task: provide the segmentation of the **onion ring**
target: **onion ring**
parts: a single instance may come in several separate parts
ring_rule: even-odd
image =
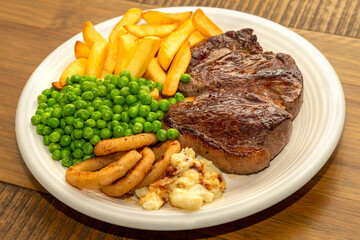
[[[154,144],[158,141],[156,134],[152,133],[142,133],[140,134],[124,137],[112,139],[105,139],[100,141],[96,144],[94,148],[94,152],[96,156],[101,156],[108,155],[115,152],[123,151],[127,151],[140,148],[146,146],[148,146]]]
[[[128,192],[142,181],[142,180],[151,168],[155,160],[155,156],[153,151],[150,148],[146,147],[141,151],[142,158],[136,166],[124,177],[109,185],[104,186],[100,189],[106,194],[113,197],[120,197]]]
[[[164,142],[158,146],[154,147],[153,149],[156,154],[161,156],[157,162],[153,165],[150,171],[139,184],[135,187],[136,189],[140,188],[145,187],[159,179],[164,173],[170,164],[171,158],[172,155],[181,151],[181,146],[179,142],[175,140],[169,140]]]
[[[65,176],[67,182],[74,186],[78,188],[93,189],[98,189],[115,181],[125,175],[129,169],[130,169],[141,159],[142,155],[135,150],[126,153],[122,152],[111,155],[103,157],[98,157],[87,160],[79,163],[67,169]]]

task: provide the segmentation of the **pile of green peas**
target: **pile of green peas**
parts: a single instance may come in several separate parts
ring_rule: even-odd
[[[124,70],[118,75],[108,74],[103,80],[93,77],[74,75],[66,80],[66,85],[61,92],[52,87],[43,91],[37,98],[39,105],[30,122],[36,127],[36,133],[43,136],[43,142],[48,148],[54,160],[60,160],[66,168],[95,156],[92,148],[102,139],[117,138],[147,132],[155,133],[160,142],[169,139],[175,139],[179,136],[178,130],[172,128],[167,130],[163,129],[161,121],[164,117],[165,112],[169,110],[170,105],[184,100],[184,96],[180,93],[176,93],[172,98],[157,101],[149,94],[155,87],[161,92],[163,84],[140,78],[131,77],[129,71]]]

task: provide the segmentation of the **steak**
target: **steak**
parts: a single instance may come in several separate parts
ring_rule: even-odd
[[[301,73],[292,57],[286,54],[282,53],[263,52],[261,47],[252,33],[252,29],[243,29],[236,32],[232,31],[216,36],[210,38],[206,41],[192,48],[192,59],[186,72],[192,77],[190,83],[180,83],[179,90],[186,96],[197,96],[202,93],[214,88],[226,88],[230,89],[239,88],[245,88],[252,86],[259,88],[281,104],[289,112],[295,117],[298,113],[302,104],[303,92],[303,81]]]
[[[183,147],[191,147],[198,154],[212,161],[221,170],[228,173],[249,174],[258,172],[267,167],[272,159],[280,152],[290,139],[292,127],[292,120],[299,112],[303,97],[303,81],[301,73],[292,57],[283,53],[264,52],[251,28],[237,31],[230,31],[220,35],[214,36],[192,48],[192,57],[187,72],[191,77],[191,81],[187,83],[180,83],[179,90],[186,96],[197,96],[193,102],[180,102],[176,104],[172,104],[163,121],[165,128],[175,128],[179,130],[179,141]]]
[[[290,137],[292,127],[291,114],[272,102],[256,94],[241,89],[234,91],[220,90],[201,94],[192,102],[180,102],[176,104],[172,104],[163,122],[166,127],[178,129],[180,134],[178,140],[183,147],[192,147],[197,154],[213,161],[216,166],[223,171],[232,173],[247,174],[258,172],[268,166],[271,159],[278,154],[288,141]]]

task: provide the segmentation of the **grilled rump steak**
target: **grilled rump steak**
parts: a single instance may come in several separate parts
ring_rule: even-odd
[[[187,73],[191,75],[192,79],[189,83],[180,83],[179,90],[187,96],[197,96],[194,102],[183,102],[171,105],[169,110],[163,121],[165,127],[178,129],[180,134],[178,139],[183,147],[191,147],[198,154],[213,161],[215,165],[225,172],[244,174],[256,173],[268,166],[270,161],[280,152],[287,143],[291,135],[292,120],[298,113],[302,104],[303,88],[302,75],[291,56],[281,53],[263,52],[262,48],[250,29],[243,29],[236,32],[230,31],[218,36],[211,37],[206,41],[192,48],[192,57]]]

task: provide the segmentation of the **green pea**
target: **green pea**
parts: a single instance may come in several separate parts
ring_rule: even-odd
[[[61,134],[59,135],[64,135],[65,133],[65,131],[61,128],[57,128],[53,130],[53,132],[57,132]]]
[[[153,132],[156,132],[161,129],[162,125],[160,121],[158,120],[156,120],[152,122],[153,128]]]
[[[106,127],[106,121],[105,121],[101,119],[100,119],[96,121],[96,124],[97,128],[102,129]]]
[[[144,94],[140,97],[140,99],[141,104],[147,105],[151,104],[152,100],[153,100],[152,96],[148,93]]]
[[[55,160],[60,160],[61,158],[61,151],[59,150],[55,150],[52,154],[52,158]]]
[[[92,100],[94,97],[94,93],[91,91],[86,91],[84,92],[83,92],[81,96],[82,96],[83,99],[89,101],[87,100]]]
[[[167,139],[174,140],[178,137],[179,133],[177,129],[171,128],[166,131],[166,135]]]
[[[59,106],[58,108],[53,108],[55,109],[51,112],[51,116],[55,118],[60,119],[62,116],[62,110]]]
[[[86,139],[91,139],[94,134],[94,130],[90,127],[85,127],[82,132],[83,137]]]
[[[112,120],[115,120],[120,121],[121,119],[121,114],[117,113],[116,112],[113,116]]]
[[[125,136],[129,136],[134,135],[134,134],[131,128],[127,128],[129,129],[126,129],[124,134]]]
[[[65,133],[69,135],[71,135],[72,131],[73,133],[74,127],[70,125],[67,125],[64,130],[65,130]]]
[[[82,91],[79,87],[75,87],[72,91],[73,92],[77,95],[75,96],[79,96],[82,95],[83,92]]]
[[[71,157],[67,156],[65,157],[63,157],[61,161],[61,162],[64,167],[69,167],[73,165],[72,162],[72,161]]]
[[[136,96],[132,95],[128,95],[126,98],[126,102],[128,106],[129,104],[129,106],[137,102],[137,100],[138,100]]]
[[[73,141],[74,143],[74,145],[75,149],[73,151],[76,149],[82,149],[83,144],[84,146],[85,140],[83,139],[78,140]]]
[[[43,94],[41,94],[37,97],[38,103],[46,103],[48,98],[46,98],[48,97]]]
[[[136,77],[131,77],[130,79],[130,83],[131,81],[135,81],[136,83],[137,79]]]
[[[170,106],[169,102],[165,99],[163,99],[159,101],[159,107],[161,111],[166,112],[168,111]]]
[[[185,83],[186,83],[190,82],[191,78],[192,77],[188,74],[182,74],[180,78],[181,81]]]
[[[102,119],[106,121],[112,120],[113,114],[110,110],[104,110],[102,113]]]
[[[73,125],[74,124],[74,120],[75,120],[74,116],[68,116],[66,117],[65,118],[65,123],[68,125]]]
[[[59,127],[60,123],[60,120],[57,118],[49,118],[48,121],[48,126],[54,129],[58,127]]]
[[[94,128],[96,125],[96,121],[94,119],[90,118],[91,119],[87,119],[85,122],[85,125],[88,127]]]
[[[45,109],[37,109],[35,113],[35,115],[37,115],[42,116],[45,111],[43,110]]]
[[[177,102],[175,98],[171,97],[170,99],[169,97],[167,101],[170,103],[168,104],[176,104]]]
[[[113,106],[113,112],[116,113],[121,113],[123,111],[123,107],[120,105],[117,105]]]
[[[100,137],[103,139],[108,139],[112,137],[112,131],[108,128],[104,128],[102,129],[101,129],[100,133]]]
[[[93,106],[94,110],[98,110],[99,106],[103,105],[102,104],[102,100],[96,99],[98,100],[94,100],[92,103],[92,108]]]
[[[131,93],[131,94],[135,94],[134,95],[138,93],[139,91],[140,84],[139,86],[138,82],[134,81],[131,82],[130,81],[128,85]]]
[[[150,102],[151,111],[155,112],[156,111],[159,109],[159,102],[155,100],[152,100],[151,104]]]
[[[71,137],[68,135],[65,135],[61,136],[60,140],[60,144],[62,147],[66,147],[70,145],[71,141]]]
[[[113,100],[114,103],[118,105],[123,105],[124,104],[126,100],[124,96],[115,96]]]
[[[129,71],[127,70],[122,70],[119,75],[120,75],[120,79],[122,77],[126,77],[127,79],[131,79],[131,75]]]
[[[112,75],[110,79],[110,83],[116,85],[118,85],[118,82],[120,77],[117,75]]]
[[[79,129],[83,128],[84,124],[84,120],[80,118],[76,118],[74,121],[74,127],[75,129]]]
[[[66,100],[70,102],[71,102],[75,101],[77,96],[74,92],[70,91],[66,93],[65,96],[65,100]]]
[[[163,120],[163,119],[165,115],[165,113],[160,110],[159,110],[157,111],[156,112],[157,118],[159,121]]]
[[[150,122],[152,122],[158,119],[157,115],[155,114],[157,113],[151,112],[150,111],[146,117],[146,120]]]
[[[139,108],[137,107],[131,107],[130,109],[129,107],[128,113],[129,117],[134,118],[138,116]]]
[[[53,131],[51,127],[47,126],[46,125],[43,129],[42,134],[44,135],[48,135],[52,133]]]
[[[101,139],[99,135],[93,135],[91,139],[90,138],[90,143],[95,146]]]
[[[39,123],[36,127],[36,130],[37,134],[42,135],[43,134],[43,130],[45,126],[45,125],[40,123],[40,125]]]
[[[113,137],[118,138],[123,137],[125,133],[124,128],[123,128],[120,126],[115,126],[113,129]]]
[[[74,105],[72,104],[68,104],[64,106],[63,110],[63,114],[66,116],[71,116],[75,113],[76,109]]]
[[[104,81],[110,81],[113,75],[114,74],[110,73],[108,74],[104,77]]]
[[[108,107],[109,108],[111,108],[113,104],[111,100],[107,99],[106,99],[104,100],[103,100],[102,104]]]
[[[132,129],[135,134],[138,134],[142,132],[143,130],[143,124],[142,124],[138,122],[137,122],[135,123],[134,124],[134,125]]]
[[[144,132],[148,133],[153,131],[153,126],[151,122],[146,122],[143,124],[143,128]]]
[[[76,149],[72,152],[72,156],[75,158],[82,158],[84,154],[82,150],[80,149]]]
[[[89,113],[90,115],[90,113],[95,111],[95,110],[92,106],[88,106],[86,109]]]
[[[149,87],[145,85],[141,85],[139,88],[140,90],[138,91],[142,90],[147,91],[145,92],[150,93],[150,88]]]
[[[147,80],[146,82],[146,86],[149,87],[150,91],[152,91],[155,87],[156,86],[155,82],[151,80]]]
[[[45,135],[43,138],[43,143],[45,146],[49,146],[51,142],[49,139],[49,135]]]
[[[51,89],[46,89],[44,90],[43,90],[42,94],[46,96],[47,98],[51,97],[51,93],[52,93]]]
[[[102,85],[98,87],[99,93],[99,95],[97,96],[101,97],[105,97],[107,93],[107,90],[106,86]]]
[[[88,155],[93,153],[93,147],[91,143],[90,142],[86,142],[83,146],[82,149],[83,153]]]
[[[146,122],[145,118],[141,117],[137,117],[133,119],[132,122],[133,124],[134,122],[134,124],[138,122],[139,123],[144,124]]]
[[[51,117],[51,113],[49,112],[44,112],[44,113],[41,117],[41,123],[46,124],[48,123],[48,121]]]
[[[126,98],[128,96],[131,94],[129,87],[125,87],[127,86],[123,87],[122,87],[120,91],[120,95]]]
[[[145,78],[138,78],[137,81],[139,85],[139,86],[146,85],[146,81],[147,82]]]
[[[49,140],[53,143],[55,143],[59,141],[61,137],[61,134],[57,132],[52,132],[49,136]]]
[[[145,117],[149,114],[150,110],[149,109],[146,105],[143,105],[139,107],[139,116],[144,117]]]
[[[167,134],[166,130],[162,129],[159,129],[156,133],[156,135],[159,141],[163,141],[167,140]]]
[[[75,114],[75,116],[78,118],[82,118],[80,119],[86,120],[90,117],[90,113],[85,109],[82,109],[78,110]]]
[[[71,135],[74,140],[77,139],[82,139],[83,137],[83,131],[80,129],[74,129]]]
[[[45,112],[50,113],[52,113],[53,109],[53,107],[49,107],[49,105],[45,110]]]
[[[69,156],[67,157],[71,156],[71,152],[69,147],[68,147],[61,149],[61,157],[62,159],[67,156]]]
[[[41,120],[41,116],[36,114],[31,117],[31,121],[32,125],[36,126],[36,125],[40,124]]]
[[[115,96],[120,96],[120,90],[118,89],[112,89],[110,93],[111,97],[112,101],[113,100]]]
[[[120,122],[120,126],[124,129],[124,131],[129,128],[128,124],[125,122]]]
[[[49,148],[49,152],[52,153],[56,150],[61,150],[61,148],[60,144],[56,143],[52,143],[54,142],[50,143]]]
[[[74,104],[76,108],[76,109],[80,110],[78,109],[84,109],[88,107],[88,106],[87,102],[81,99],[76,101],[75,100]]]
[[[40,103],[39,102],[38,109],[46,109],[47,108],[47,104],[44,102]]]
[[[80,87],[83,92],[91,90],[92,86],[93,85],[89,82],[91,81],[85,81],[81,83],[81,87]]]
[[[47,101],[47,105],[50,107],[54,106],[57,102],[56,101],[54,98],[49,98]]]
[[[103,114],[99,111],[95,111],[91,113],[90,114],[91,119],[96,120],[97,120],[101,119],[102,115]]]

